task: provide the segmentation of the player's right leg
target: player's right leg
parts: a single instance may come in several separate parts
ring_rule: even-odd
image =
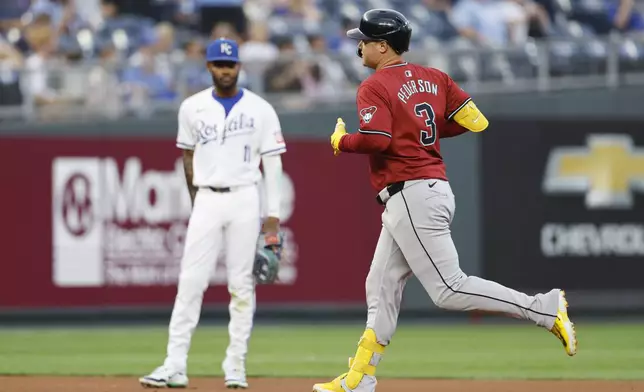
[[[366,290],[368,310],[367,326],[359,342],[355,356],[349,359],[349,370],[329,383],[315,384],[313,388],[313,392],[344,392],[348,391],[365,392],[374,392],[376,385],[376,368],[395,331],[401,303],[403,290],[411,271],[399,247],[387,229],[383,227],[366,282]]]
[[[167,356],[163,365],[156,369],[150,374],[139,379],[142,386],[153,388],[164,387],[179,388],[186,387],[188,383],[187,372],[187,361],[192,335],[199,321],[203,296],[206,289],[222,244],[222,223],[220,210],[227,208],[222,203],[222,196],[213,192],[200,190],[197,194],[186,234],[184,254],[182,260],[177,293],[169,327],[169,338],[167,348]]]

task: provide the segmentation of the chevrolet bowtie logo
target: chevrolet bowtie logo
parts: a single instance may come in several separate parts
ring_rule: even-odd
[[[586,193],[585,203],[589,209],[607,208],[630,208],[633,204],[632,191],[644,192],[644,148],[635,148],[629,135],[590,135],[587,140],[587,147],[559,147],[551,151],[547,164],[543,186],[545,193]]]

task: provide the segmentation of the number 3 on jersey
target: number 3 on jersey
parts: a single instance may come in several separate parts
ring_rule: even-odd
[[[423,146],[429,146],[434,144],[436,140],[437,136],[435,118],[435,113],[431,105],[425,102],[415,105],[414,110],[416,116],[426,119],[425,120],[426,129],[420,131],[420,141]]]

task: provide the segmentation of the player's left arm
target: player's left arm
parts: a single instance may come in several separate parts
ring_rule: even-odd
[[[458,136],[469,131],[469,130],[461,125],[454,121],[446,121],[440,129],[439,134],[439,138],[442,139],[454,137]]]
[[[336,128],[331,139],[331,143],[336,154],[340,151],[367,154],[385,151],[391,143],[392,117],[390,108],[390,104],[386,98],[380,91],[383,87],[379,88],[368,82],[358,88],[357,99],[357,104],[360,120],[360,126],[358,132],[353,134],[347,134],[346,131],[344,121],[340,118],[336,124]]]
[[[280,121],[274,109],[269,106],[264,117],[264,125],[260,149],[267,200],[267,217],[264,221],[262,228],[265,238],[266,244],[279,244],[278,236],[280,221],[281,185],[283,170],[281,155],[286,152],[286,145],[282,134]]]
[[[265,235],[267,244],[269,244],[273,241],[277,241],[277,235],[279,231],[280,219],[281,188],[280,185],[283,173],[283,169],[281,157],[278,153],[277,155],[268,155],[262,156],[262,163],[267,201],[267,218],[263,221],[262,231]]]
[[[488,120],[475,104],[470,96],[463,90],[445,73],[447,81],[447,103],[445,116],[448,121],[452,120],[468,130],[475,132],[480,132],[485,130],[489,124]]]

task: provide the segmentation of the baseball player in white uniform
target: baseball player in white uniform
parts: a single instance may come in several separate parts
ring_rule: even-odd
[[[245,365],[247,346],[251,333],[255,308],[255,282],[253,268],[259,235],[264,235],[267,244],[276,243],[279,229],[280,184],[282,173],[281,154],[286,151],[279,120],[274,108],[261,97],[236,85],[240,69],[237,42],[227,39],[217,39],[208,46],[206,55],[207,65],[213,79],[214,86],[185,99],[179,109],[177,146],[182,149],[186,178],[193,205],[192,213],[189,220],[177,294],[170,322],[167,355],[164,364],[139,380],[143,386],[155,388],[164,387],[182,388],[188,386],[187,361],[192,335],[199,321],[203,296],[220,252],[224,247],[230,303],[229,344],[222,366],[227,388],[247,388]],[[260,160],[263,167],[267,211],[262,211],[259,183],[262,179]]]

